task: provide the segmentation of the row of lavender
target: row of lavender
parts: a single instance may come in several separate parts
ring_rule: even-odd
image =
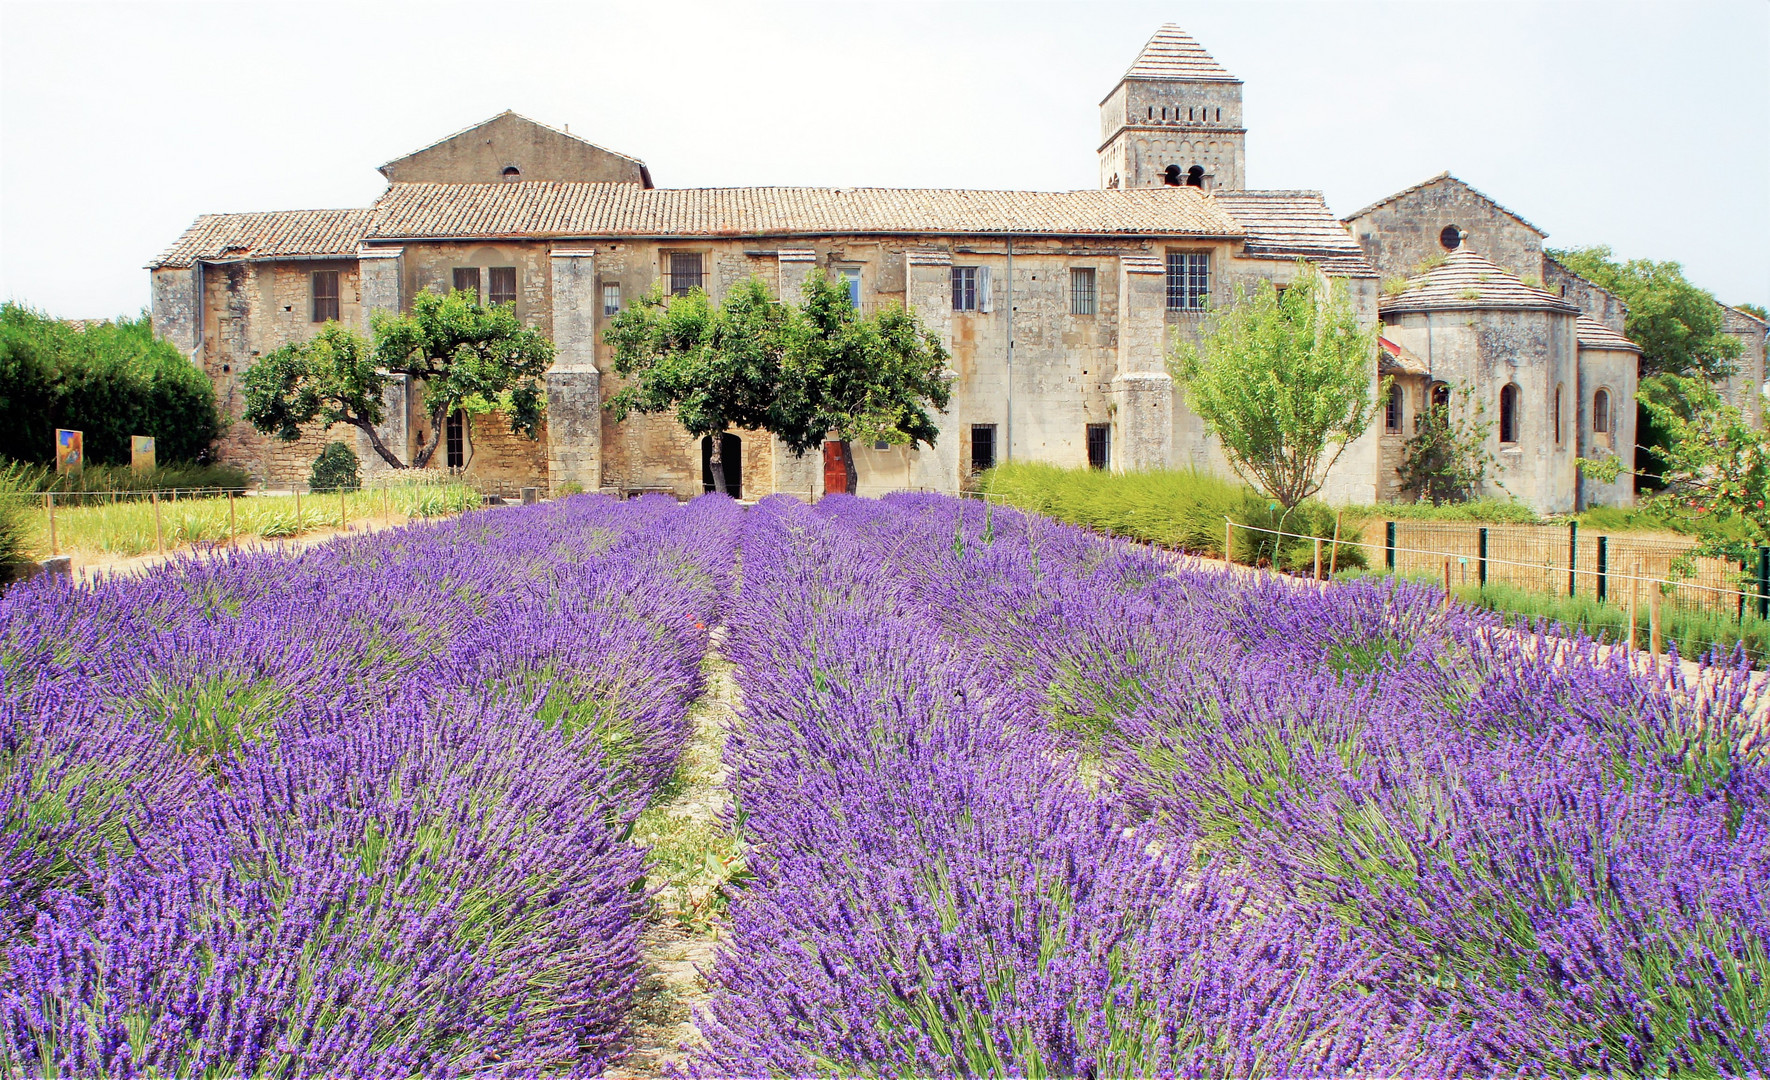
[[[1649,674],[1587,644],[1521,636],[1409,585],[1359,583],[1321,591],[1275,580],[1175,569],[1150,555],[1033,518],[935,497],[897,497],[880,504],[832,498],[815,509],[767,502],[745,522],[744,588],[730,618],[748,718],[733,760],[756,879],[736,903],[707,1026],[706,1074],[1436,1074],[1743,1073],[1770,1069],[1770,770],[1747,716],[1745,671]]]
[[[706,631],[730,585],[737,508],[727,500],[617,502],[590,497],[542,507],[485,512],[290,554],[185,561],[151,577],[109,581],[88,590],[28,584],[0,601],[0,1073],[96,1075],[389,1075],[600,1068],[622,1033],[622,1015],[637,976],[643,856],[623,836],[684,745]]]

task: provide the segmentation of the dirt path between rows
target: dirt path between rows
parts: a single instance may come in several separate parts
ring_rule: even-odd
[[[383,531],[413,523],[442,520],[442,517],[414,518],[395,515],[352,521],[348,528],[313,530],[282,538],[241,537],[235,543],[188,544],[173,548],[162,554],[157,552],[132,556],[98,553],[72,552],[72,576],[76,582],[90,583],[106,576],[127,576],[145,573],[176,559],[196,554],[231,550],[250,551],[299,550],[344,537]]]
[[[604,1075],[610,1078],[647,1078],[671,1075],[703,1044],[694,1013],[710,996],[708,977],[716,957],[722,913],[720,887],[742,864],[742,850],[738,839],[726,831],[723,815],[731,801],[724,745],[738,723],[739,692],[734,677],[735,665],[724,658],[725,626],[712,628],[703,668],[706,690],[690,711],[694,728],[668,799],[647,810],[635,827],[634,839],[651,847],[647,884],[659,889],[641,943],[644,974],[633,1003],[633,1028],[622,1054]]]

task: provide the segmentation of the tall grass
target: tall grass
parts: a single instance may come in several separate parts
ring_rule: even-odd
[[[1460,601],[1500,613],[1512,624],[1526,625],[1545,620],[1571,631],[1577,630],[1609,642],[1622,642],[1628,637],[1629,617],[1628,603],[1601,602],[1592,597],[1557,596],[1491,582],[1486,587],[1471,585],[1453,590]],[[1755,664],[1762,664],[1770,654],[1770,623],[1749,613],[1742,621],[1713,613],[1662,606],[1660,614],[1662,635],[1686,659],[1696,659],[1718,646],[1725,655],[1740,645]],[[1648,645],[1649,613],[1645,598],[1635,613],[1636,643],[1644,648]]]
[[[152,470],[138,472],[127,466],[88,465],[77,475],[58,475],[53,466],[23,462],[9,462],[0,467],[0,478],[27,492],[53,492],[73,498],[76,494],[202,488],[245,489],[253,483],[247,473],[236,467],[210,464],[176,463],[159,466]]]
[[[430,517],[458,513],[480,506],[481,495],[462,484],[413,484],[344,494],[342,508],[338,494],[291,496],[247,496],[234,499],[231,520],[228,498],[221,496],[159,501],[159,519],[166,549],[182,545],[226,542],[230,537],[275,539],[372,519]],[[128,501],[55,509],[56,547],[60,553],[129,556],[155,551],[160,541],[156,534],[155,506],[138,496]],[[0,498],[23,517],[23,548],[37,557],[49,555],[48,519],[38,499]]]
[[[1429,503],[1381,503],[1357,510],[1361,520],[1411,520],[1490,524],[1536,524],[1545,520],[1527,505],[1509,500],[1485,498],[1459,503],[1448,503],[1435,506]]]
[[[1335,522],[1334,509],[1310,499],[1287,513],[1247,485],[1197,470],[1158,470],[1120,474],[1091,469],[1069,469],[1042,463],[1007,463],[983,473],[976,485],[981,492],[1017,507],[1104,532],[1217,558],[1222,558],[1226,519],[1247,527],[1235,531],[1235,561],[1253,565],[1273,565],[1285,569],[1306,569],[1314,563],[1313,540],[1293,537],[1282,540],[1259,529],[1332,539]],[[1341,547],[1337,558],[1340,566],[1364,566],[1364,557],[1356,547]],[[1341,540],[1353,543],[1360,538],[1355,523],[1344,521]]]

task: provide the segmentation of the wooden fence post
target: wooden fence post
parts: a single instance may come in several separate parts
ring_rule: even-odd
[[[51,550],[51,557],[58,556],[57,537],[54,512],[54,492],[45,492],[45,498],[48,521],[48,528],[49,542]]]
[[[163,555],[165,551],[165,547],[160,502],[158,498],[158,490],[150,491],[150,497],[154,512],[157,545],[159,552]]]
[[[1337,549],[1340,538],[1343,512],[1338,510],[1336,513],[1332,545],[1330,551],[1328,576],[1331,578],[1337,570]]]
[[[1649,592],[1650,652],[1656,663],[1662,652],[1662,634],[1660,614],[1661,591],[1656,580]]]
[[[237,546],[237,522],[234,490],[229,489],[228,493],[229,515],[229,547]]]
[[[1447,556],[1443,562],[1443,576],[1444,596],[1443,605],[1445,610],[1449,610],[1451,603],[1452,578],[1451,559]]]
[[[1226,518],[1225,533],[1224,559],[1227,565],[1233,566],[1232,548],[1233,540],[1233,522]]]
[[[346,497],[346,492],[345,488],[342,484],[339,488],[340,508],[340,531],[347,531],[348,527],[347,522]]]

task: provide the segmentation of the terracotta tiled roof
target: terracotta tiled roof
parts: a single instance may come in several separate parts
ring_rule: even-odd
[[[1381,375],[1403,375],[1424,376],[1430,374],[1429,366],[1415,354],[1403,346],[1384,337],[1379,337],[1378,343],[1381,350],[1379,369]]]
[[[1154,34],[1125,75],[1124,79],[1148,79],[1194,81],[1238,82],[1193,38],[1177,25],[1169,23],[1164,25]]]
[[[367,234],[374,211],[370,209],[332,209],[203,215],[169,248],[150,264],[148,268],[191,266],[196,260],[242,257],[257,259],[286,258],[355,258],[359,241]]]
[[[1619,351],[1642,352],[1641,348],[1629,339],[1602,323],[1582,314],[1577,318],[1576,325],[1577,340],[1580,347],[1585,348]]]
[[[1542,237],[1548,236],[1546,232],[1507,208],[1489,196],[1455,177],[1448,170],[1388,196],[1369,205],[1342,220],[1348,223],[1379,208],[1431,185],[1446,180],[1454,182],[1490,204],[1496,209],[1513,218]]]
[[[1338,276],[1377,277],[1359,245],[1328,208],[1320,192],[1275,190],[1267,191],[1214,191],[1210,197],[1239,223],[1246,234],[1245,255],[1263,259],[1287,259],[1304,258],[1321,266],[1325,272]]]
[[[876,188],[776,188],[646,189],[633,183],[510,182],[479,184],[395,183],[377,203],[372,238],[678,236],[735,236],[853,234],[978,234],[1240,236],[1240,225],[1197,188],[1161,188],[1107,191],[1034,192]]]
[[[1441,264],[1409,280],[1403,293],[1382,297],[1378,305],[1382,313],[1433,310],[1513,309],[1518,310],[1547,310],[1578,313],[1576,306],[1543,290],[1526,285],[1516,276],[1486,258],[1464,248],[1449,254]]]

